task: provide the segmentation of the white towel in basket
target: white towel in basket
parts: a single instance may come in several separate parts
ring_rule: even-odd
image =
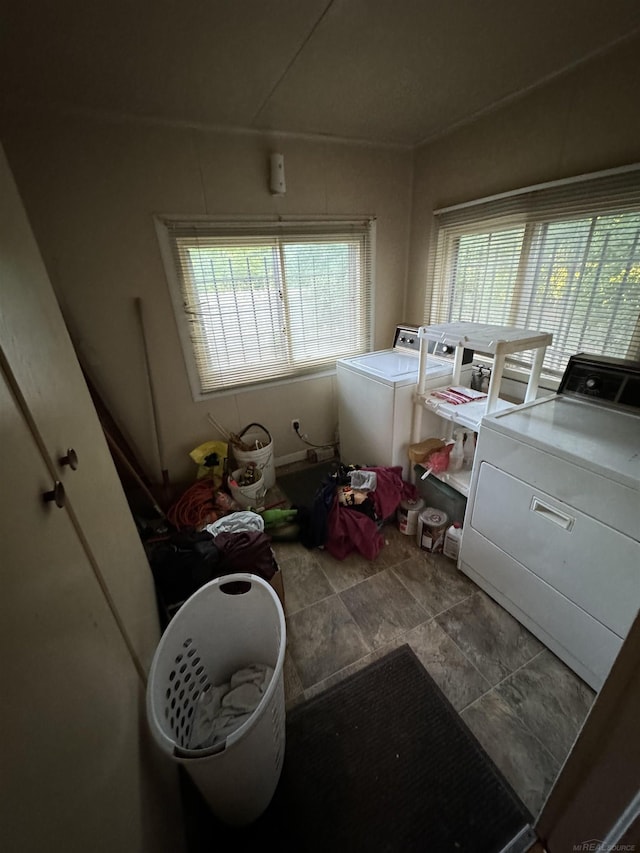
[[[271,680],[274,671],[270,666],[259,664],[251,664],[235,672],[228,683],[220,685],[209,685],[198,697],[189,743],[189,749],[202,749],[209,748],[223,741],[234,731],[247,721],[261,700]]]

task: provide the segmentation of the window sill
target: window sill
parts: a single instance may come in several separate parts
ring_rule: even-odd
[[[335,367],[331,367],[309,373],[270,380],[209,392],[202,394],[193,394],[194,402],[209,402],[213,400],[229,396],[236,396],[247,393],[255,393],[272,388],[313,380],[336,375]]]
[[[523,386],[522,393],[522,397],[524,397],[524,391],[529,379],[530,371],[524,368],[519,368],[511,366],[506,366],[503,371],[503,378],[512,382],[517,383]],[[540,378],[539,385],[539,389],[543,391],[556,392],[560,384],[561,378],[552,375],[543,373]],[[489,367],[493,367],[493,359],[480,355],[476,355],[473,360],[474,364],[478,363]]]

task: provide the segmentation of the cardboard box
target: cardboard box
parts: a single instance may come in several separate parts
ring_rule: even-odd
[[[284,584],[282,576],[282,573],[278,567],[275,573],[270,580],[270,584],[277,594],[282,606],[285,610],[285,597]]]

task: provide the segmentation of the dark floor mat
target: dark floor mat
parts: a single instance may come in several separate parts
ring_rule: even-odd
[[[311,508],[313,504],[316,493],[329,474],[336,470],[337,461],[328,461],[319,463],[304,469],[277,477],[277,484],[293,506]]]
[[[274,845],[283,850],[363,853],[425,851],[432,853],[499,853],[533,818],[441,692],[407,644],[287,713],[285,762],[277,790],[267,811],[252,826],[234,830],[218,823],[192,792],[187,801],[191,853],[215,849],[254,850]]]

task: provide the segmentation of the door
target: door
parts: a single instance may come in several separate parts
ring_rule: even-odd
[[[569,851],[637,851],[640,847],[640,730],[637,723],[640,718],[640,614],[635,619],[609,674],[557,779],[537,820],[535,828],[548,853],[565,853]]]
[[[164,761],[151,742],[145,714],[146,668],[158,641],[159,629],[151,574],[61,316],[4,156],[0,150],[0,479],[1,582],[0,657],[3,678],[0,705],[0,836],[3,850],[78,853],[90,851],[145,853],[180,853],[184,847],[176,769]],[[54,479],[63,482],[68,496],[64,508],[41,497],[52,490]],[[77,452],[81,466],[76,471],[62,460],[71,447]]]
[[[3,529],[2,570],[2,617],[0,621],[0,650],[2,663],[0,820],[3,849],[28,853],[72,853],[155,850],[168,848],[147,844],[150,829],[145,814],[145,784],[139,755],[146,750],[139,719],[144,690],[132,659],[67,512],[41,497],[53,487],[52,477],[2,372],[0,372],[0,469],[2,473],[0,516]]]
[[[159,629],[152,575],[80,367],[6,158],[0,148],[0,277],[0,338],[7,363],[23,397],[33,433],[42,451],[52,462],[67,492],[70,518],[85,540],[93,568],[120,621],[125,636],[142,672],[147,671],[159,637]],[[77,470],[62,462],[70,448],[77,454]]]

